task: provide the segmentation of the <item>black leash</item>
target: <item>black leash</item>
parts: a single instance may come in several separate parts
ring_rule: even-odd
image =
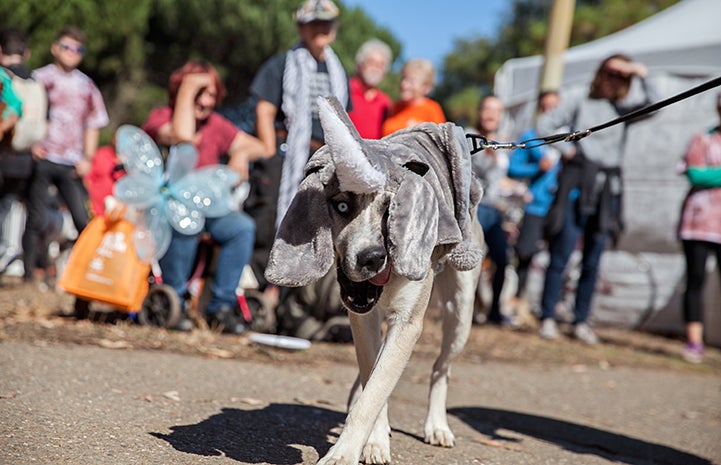
[[[685,99],[719,86],[721,85],[721,76],[676,95],[637,110],[597,126],[580,131],[560,133],[549,136],[530,139],[518,143],[512,142],[500,142],[489,140],[484,136],[476,134],[465,134],[472,144],[471,155],[472,155],[488,148],[495,150],[500,149],[531,148],[558,142],[570,142],[579,140],[593,133],[624,122],[630,121]]]

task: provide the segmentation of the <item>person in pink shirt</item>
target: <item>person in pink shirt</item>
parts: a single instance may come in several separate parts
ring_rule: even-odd
[[[707,132],[694,135],[683,158],[683,172],[689,180],[691,187],[683,203],[678,232],[686,260],[686,287],[683,300],[683,314],[686,325],[687,344],[683,352],[683,358],[692,363],[701,363],[703,355],[703,294],[706,278],[706,262],[709,254],[715,254],[718,271],[721,272],[721,126],[718,125]],[[716,100],[717,111],[721,121],[721,93]]]
[[[50,201],[49,187],[53,185],[70,212],[76,229],[80,233],[90,220],[86,206],[88,198],[82,179],[90,171],[92,158],[97,149],[100,130],[110,122],[102,95],[91,78],[78,69],[85,52],[85,34],[77,27],[67,27],[59,32],[50,48],[55,61],[32,72],[33,79],[44,84],[48,94],[49,118],[48,133],[43,141],[31,148],[36,167],[28,185],[26,225],[22,240],[25,282],[32,282],[42,235],[47,221],[47,207]]]
[[[199,153],[196,168],[222,163],[222,157],[228,156],[227,166],[239,173],[241,180],[248,180],[249,163],[265,156],[265,148],[259,139],[238,129],[234,124],[214,110],[227,92],[215,68],[206,62],[189,61],[172,73],[169,80],[169,104],[153,109],[141,128],[161,146],[171,146],[183,142],[193,143]],[[205,229],[220,247],[210,300],[205,308],[205,314],[208,325],[231,334],[240,334],[246,330],[240,318],[236,291],[244,266],[250,261],[255,237],[255,223],[245,212],[233,211],[226,215],[205,219]],[[190,277],[198,245],[198,235],[185,235],[174,230],[168,250],[159,262],[163,275],[164,283],[170,285],[182,300],[187,290],[187,282]],[[188,331],[192,329],[192,323],[185,314],[175,329]]]
[[[380,139],[382,135],[381,129],[383,123],[387,116],[392,102],[389,96],[378,87],[385,76],[392,61],[392,53],[390,47],[385,43],[377,39],[372,39],[362,44],[355,55],[355,75],[350,78],[350,91],[353,109],[349,113],[350,118],[361,136],[366,139]]]

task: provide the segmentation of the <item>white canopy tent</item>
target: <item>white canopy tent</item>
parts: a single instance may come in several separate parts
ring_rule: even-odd
[[[688,189],[688,184],[684,176],[679,175],[677,167],[692,134],[709,129],[719,121],[714,105],[721,88],[716,88],[662,109],[650,118],[631,124],[628,129],[624,163],[624,215],[626,227],[620,246],[620,253],[633,255],[646,266],[663,268],[663,273],[656,273],[654,305],[658,315],[667,314],[668,321],[657,326],[677,332],[681,329],[680,293],[683,289],[684,265],[676,235],[676,228],[682,201]],[[565,53],[561,97],[586,90],[601,60],[615,53],[624,53],[648,66],[649,76],[659,88],[663,100],[721,75],[721,0],[684,0],[622,31],[570,49]],[[495,75],[494,92],[505,102],[511,126],[510,133],[513,138],[533,123],[543,56],[533,56],[507,60]],[[707,303],[707,312],[713,309],[716,320],[721,319],[721,303],[716,296],[714,301]],[[607,273],[616,276],[629,272],[610,269],[611,263],[619,263],[608,253]],[[718,287],[718,276],[709,276],[709,286]],[[721,345],[721,328],[713,336],[715,343]],[[629,288],[639,288],[638,284],[630,284]]]
[[[639,23],[618,32],[594,41],[570,48],[564,55],[563,88],[581,85],[587,86],[600,61],[613,53],[622,52],[647,65],[653,73],[665,72],[670,75],[688,78],[698,78],[721,75],[721,28],[718,21],[721,16],[721,2],[717,0],[684,0]],[[501,97],[510,109],[534,100],[537,94],[543,57],[539,55],[507,60],[495,75],[494,91]]]

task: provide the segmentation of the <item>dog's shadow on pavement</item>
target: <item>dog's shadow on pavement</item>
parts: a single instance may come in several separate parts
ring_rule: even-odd
[[[195,424],[170,426],[171,433],[167,434],[152,432],[150,434],[171,444],[178,451],[205,456],[224,456],[245,463],[270,463],[280,465],[298,464],[304,461],[302,450],[297,446],[309,446],[316,449],[321,457],[330,449],[329,432],[345,420],[345,413],[314,406],[290,404],[271,404],[263,408],[246,410],[234,408],[224,408],[221,412]]]
[[[535,415],[505,410],[476,407],[460,407],[449,409],[448,413],[457,417],[481,433],[494,439],[510,440],[498,430],[509,430],[544,441],[555,444],[564,449],[581,454],[593,454],[620,464],[639,465],[651,463],[662,465],[713,465],[709,460],[671,447],[571,422]]]

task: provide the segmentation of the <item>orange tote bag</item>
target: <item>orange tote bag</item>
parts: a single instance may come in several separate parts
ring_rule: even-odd
[[[109,219],[99,216],[92,219],[80,235],[73,247],[66,266],[58,283],[59,287],[69,293],[85,299],[102,302],[125,311],[138,311],[148,290],[150,266],[139,259],[132,243],[133,223],[123,219]]]

